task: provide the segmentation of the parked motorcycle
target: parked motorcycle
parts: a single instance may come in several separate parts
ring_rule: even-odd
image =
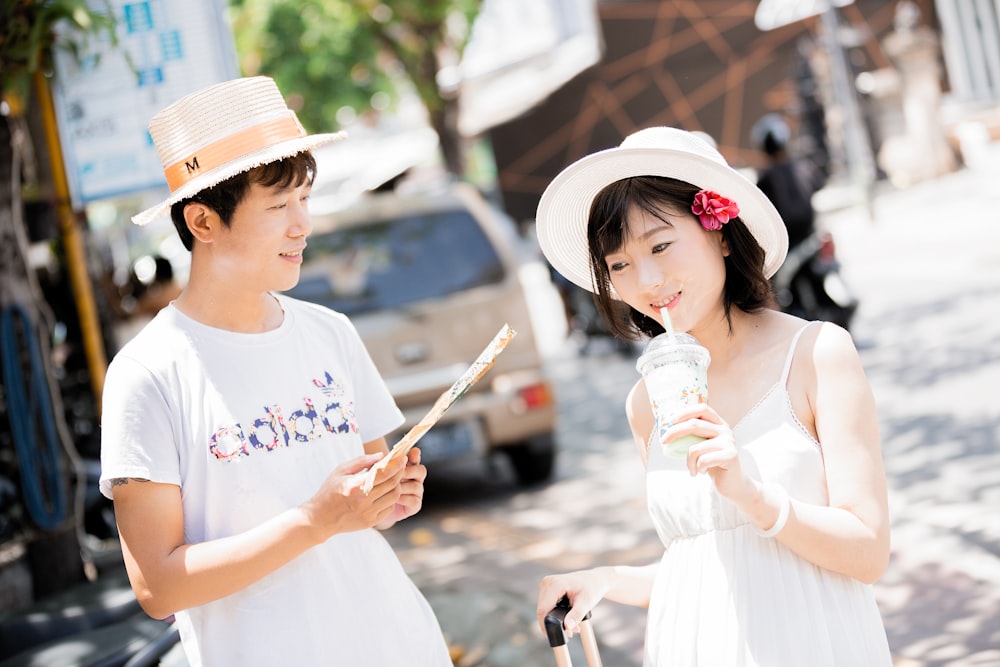
[[[133,594],[123,568],[114,566],[108,571],[102,571],[96,582],[86,581],[51,596],[0,619],[0,665],[72,665],[76,667],[187,667],[188,663],[179,645],[179,632],[176,622],[152,619],[142,611]]]
[[[773,281],[778,303],[782,310],[808,320],[821,320],[833,322],[847,330],[859,304],[858,300],[848,287],[841,274],[833,237],[828,231],[816,231],[800,243],[790,249],[787,258],[774,277]]]
[[[593,341],[604,339],[610,344],[614,352],[626,357],[633,356],[635,349],[632,342],[621,339],[612,334],[598,312],[593,295],[589,292],[567,281],[563,297],[567,307],[570,330],[582,337],[581,354],[587,354]]]

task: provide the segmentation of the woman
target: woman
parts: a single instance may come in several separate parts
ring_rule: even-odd
[[[788,252],[784,223],[763,193],[737,172],[704,139],[675,128],[656,127],[636,132],[617,147],[582,158],[559,174],[542,195],[537,216],[538,237],[545,256],[567,279],[594,292],[599,308],[616,334],[638,340],[664,332],[660,311],[665,308],[675,331],[690,333],[710,351],[709,402],[678,410],[660,442],[650,441],[655,419],[641,378],[627,397],[626,412],[639,454],[645,464],[649,512],[666,549],[660,562],[643,567],[601,567],[544,578],[537,603],[540,620],[565,594],[573,605],[564,622],[569,633],[601,598],[649,608],[644,664],[650,666],[802,667],[889,666],[892,662],[871,585],[882,575],[889,557],[889,521],[874,399],[849,333],[832,324],[804,321],[773,309],[769,280]],[[687,434],[705,437],[682,459],[666,457],[661,446]]]

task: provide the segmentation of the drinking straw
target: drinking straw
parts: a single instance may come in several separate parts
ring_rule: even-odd
[[[669,338],[672,343],[676,343],[675,333],[667,307],[659,309],[663,325]]]

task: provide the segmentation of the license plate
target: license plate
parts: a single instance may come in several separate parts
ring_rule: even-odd
[[[479,437],[478,423],[469,421],[447,423],[439,423],[425,433],[416,445],[421,451],[421,462],[425,463],[443,460],[467,454],[476,450]]]

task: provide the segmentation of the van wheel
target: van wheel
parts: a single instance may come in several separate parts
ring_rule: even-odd
[[[513,467],[519,484],[523,486],[528,486],[548,480],[553,474],[556,455],[556,445],[553,433],[546,433],[535,437],[521,444],[509,446],[503,448]]]

